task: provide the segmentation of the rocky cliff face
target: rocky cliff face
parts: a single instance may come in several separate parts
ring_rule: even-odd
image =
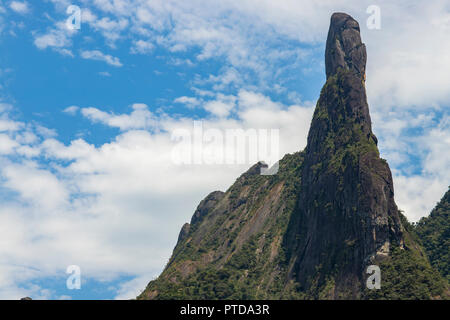
[[[334,75],[338,72],[338,69],[349,70],[361,79],[365,79],[365,73],[367,56],[365,46],[361,41],[360,30],[358,22],[348,15],[344,13],[335,13],[332,16],[326,44],[326,50],[325,61],[327,78]]]
[[[291,251],[296,252],[292,267],[292,272],[303,287],[308,288],[314,282],[323,283],[331,274],[335,285],[335,295],[348,294],[349,286],[354,286],[351,294],[357,297],[365,267],[376,259],[388,254],[392,242],[402,247],[402,229],[397,207],[394,201],[394,193],[391,173],[387,162],[380,158],[377,146],[377,140],[372,132],[364,82],[366,55],[365,47],[361,40],[358,23],[347,15],[339,13],[332,16],[326,51],[327,81],[321,93],[310,128],[302,173],[302,186],[298,204],[298,220],[292,228],[293,232],[301,235],[300,240],[292,244]]]
[[[332,15],[325,56],[327,79],[316,107],[305,151],[286,156],[281,160],[278,173],[272,177],[259,175],[262,164],[258,163],[241,176],[225,193],[215,191],[201,202],[189,224],[184,225],[171,258],[160,277],[151,282],[139,298],[148,299],[297,299],[429,298],[445,296],[445,283],[431,267],[422,249],[410,233],[410,226],[395,205],[391,173],[387,162],[379,157],[376,137],[372,132],[364,82],[365,76],[366,50],[361,40],[358,23],[347,14],[338,13]],[[365,268],[371,264],[380,265],[382,276],[382,289],[374,292],[365,288]]]

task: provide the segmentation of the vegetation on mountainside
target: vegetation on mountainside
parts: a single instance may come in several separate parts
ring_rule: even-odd
[[[381,271],[381,290],[370,290],[366,289],[367,299],[386,299],[390,300],[407,299],[413,300],[436,299],[449,299],[448,284],[445,279],[441,276],[437,270],[431,267],[429,260],[423,249],[419,244],[420,242],[417,236],[414,232],[414,226],[408,222],[405,216],[401,215],[403,225],[405,229],[405,234],[403,248],[396,244],[392,246],[389,257],[378,264]]]
[[[185,240],[175,248],[170,268],[166,268],[159,278],[150,282],[145,291],[138,298],[148,298],[148,292],[157,292],[156,299],[275,299],[283,291],[284,283],[280,280],[286,277],[286,257],[281,246],[282,236],[285,232],[291,215],[296,203],[300,179],[300,171],[303,159],[303,152],[286,155],[280,162],[278,174],[271,176],[244,173],[226,193],[226,197],[232,207],[218,217],[214,217],[214,211],[204,217],[209,226],[197,244],[192,237],[192,230]],[[258,210],[266,210],[280,212],[278,216],[269,218],[260,231],[255,233],[241,244],[241,238],[246,235],[243,229],[251,225]],[[266,209],[264,201],[270,191],[275,189],[282,184],[281,199]],[[213,261],[206,264],[196,262],[213,255]],[[195,226],[196,232],[204,232],[203,226]],[[191,267],[196,272],[189,272]],[[272,207],[282,205],[282,208]],[[286,289],[287,295],[290,289]]]
[[[416,225],[414,230],[422,243],[427,254],[430,260],[431,265],[434,267],[450,282],[450,189],[433,210],[429,216],[421,219]]]

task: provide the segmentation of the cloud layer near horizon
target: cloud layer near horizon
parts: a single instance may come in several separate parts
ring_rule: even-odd
[[[5,191],[0,210],[1,242],[0,260],[8,263],[0,265],[1,283],[0,298],[18,298],[17,295],[43,295],[33,286],[15,287],[27,280],[62,275],[66,267],[73,264],[80,266],[86,277],[109,280],[124,274],[136,275],[147,281],[157,274],[170,254],[181,225],[188,220],[199,201],[210,192],[217,189],[226,190],[232,183],[251,164],[235,165],[177,165],[172,160],[172,151],[176,142],[171,139],[172,130],[183,128],[192,132],[193,120],[154,114],[144,104],[134,104],[131,113],[116,115],[93,108],[79,108],[80,115],[104,125],[120,128],[122,132],[109,142],[97,147],[81,139],[73,140],[69,145],[65,145],[52,136],[41,136],[32,125],[11,120],[6,110],[2,114],[4,131],[0,134],[1,189]],[[214,117],[203,121],[203,127],[224,130],[231,128],[280,128],[281,153],[293,152],[304,147],[312,111],[312,106],[284,106],[256,93],[243,92],[236,98],[239,111],[236,119]]]

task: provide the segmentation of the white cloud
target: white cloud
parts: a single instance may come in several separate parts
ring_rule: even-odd
[[[109,45],[114,47],[119,39],[128,38],[131,44],[130,53],[150,54],[158,46],[175,53],[196,53],[196,60],[219,59],[224,67],[219,73],[203,80],[217,81],[219,87],[214,90],[222,90],[227,86],[244,83],[255,83],[268,89],[274,89],[272,82],[285,82],[294,70],[299,76],[304,72],[323,74],[323,61],[322,56],[331,12],[344,11],[350,13],[360,22],[363,39],[367,46],[369,54],[367,74],[367,85],[369,96],[375,108],[389,108],[393,106],[408,108],[414,106],[423,108],[450,102],[448,89],[450,81],[446,73],[450,66],[449,48],[450,44],[450,11],[446,0],[435,0],[430,3],[413,1],[414,5],[406,6],[401,2],[382,0],[377,3],[381,8],[382,30],[369,30],[366,26],[368,1],[357,2],[348,0],[319,2],[312,0],[297,1],[293,0],[269,1],[243,0],[238,2],[234,0],[215,2],[169,0],[141,1],[102,1],[84,2],[83,21],[103,36]],[[71,45],[70,37],[57,26],[50,31],[38,37],[35,42],[39,48],[54,47],[66,48]],[[189,61],[178,56],[173,61]],[[52,1],[60,6],[62,1]],[[300,46],[307,43],[308,48]]]
[[[65,113],[72,114],[70,115],[75,115],[78,111],[80,108],[77,106],[70,106],[66,108],[62,111]]]
[[[6,117],[2,118],[4,117],[0,118],[0,132],[9,131],[16,131],[21,128],[22,124],[22,123],[10,120],[10,119]]]
[[[45,138],[51,138],[57,136],[57,134],[55,130],[54,129],[50,129],[46,127],[36,124],[35,127],[36,133]]]
[[[140,276],[133,279],[124,283],[120,284],[120,287],[116,290],[117,294],[115,298],[117,300],[124,300],[135,299],[146,287],[149,281],[155,275],[149,274],[144,275]]]
[[[404,210],[407,217],[412,221],[416,221],[427,215],[440,199],[447,189],[450,179],[450,129],[448,112],[438,116],[439,110],[417,112],[402,111],[373,113],[374,130],[378,137],[381,156],[387,159],[393,172],[393,177],[395,189],[395,199],[400,209]]]
[[[82,139],[77,139],[66,145],[54,137],[44,137],[39,141],[24,132],[19,140],[9,136],[4,141],[14,141],[5,156],[11,156],[21,148],[28,148],[28,160],[0,159],[1,187],[17,194],[5,201],[0,211],[0,244],[8,243],[0,253],[0,261],[4,261],[0,279],[0,296],[12,298],[28,295],[43,297],[56,297],[40,288],[21,287],[22,283],[45,277],[64,277],[66,265],[75,264],[81,266],[84,275],[89,278],[111,280],[123,273],[135,276],[133,280],[119,284],[115,289],[117,299],[133,298],[150,279],[158,274],[169,257],[181,225],[189,219],[201,199],[212,190],[225,190],[251,164],[230,166],[204,165],[175,165],[170,157],[175,142],[171,140],[171,131],[182,128],[192,130],[192,120],[151,113],[146,105],[134,103],[130,114],[114,114],[95,108],[81,108],[81,115],[95,122],[121,129],[121,133],[103,145],[95,146]],[[259,93],[242,89],[236,97],[217,94],[212,101],[234,101],[234,119],[226,116],[203,119],[204,129],[256,128],[280,129],[280,155],[304,149],[314,104],[286,106]],[[443,193],[449,178],[445,152],[449,149],[448,117],[436,124],[433,117],[425,115],[401,118],[427,130],[418,141],[423,149],[424,173],[420,175],[406,175],[393,169],[397,202],[413,221],[426,214]],[[392,132],[395,137],[401,137],[409,127],[392,118],[392,124],[403,129],[391,130],[388,123],[376,130]],[[387,147],[386,152],[397,147]],[[26,124],[17,130],[25,130]],[[45,157],[45,164],[39,161]]]
[[[113,114],[94,108],[81,108],[81,114],[92,121],[119,128],[123,131],[109,142],[99,146],[92,145],[82,139],[77,139],[66,145],[54,137],[44,137],[37,141],[30,138],[21,140],[8,149],[9,160],[0,158],[0,187],[16,195],[7,198],[0,209],[0,244],[8,243],[0,253],[0,260],[5,264],[0,277],[1,296],[14,299],[27,295],[41,296],[39,289],[23,289],[21,285],[45,277],[61,277],[61,281],[65,281],[65,268],[74,263],[81,266],[84,277],[109,280],[123,273],[134,275],[135,279],[116,288],[118,299],[131,298],[143,288],[148,280],[157,275],[169,257],[181,225],[189,219],[201,199],[211,191],[219,189],[225,190],[250,164],[230,166],[186,166],[173,164],[172,151],[176,142],[171,140],[171,131],[181,128],[192,130],[193,120],[152,114],[144,104],[133,104],[131,114]],[[271,120],[265,122],[264,126],[280,128],[283,141],[280,152],[292,152],[303,148],[306,142],[307,127],[298,129],[298,124],[303,122],[298,117],[311,116],[312,107],[274,105],[286,111],[272,109]],[[222,130],[229,128],[250,128],[259,124],[243,114],[241,119],[214,118],[204,120],[204,127]],[[27,147],[29,152],[29,160],[14,157],[14,150]],[[253,107],[246,107],[245,111],[258,113]],[[55,298],[51,292],[48,296]]]
[[[69,41],[64,33],[59,33],[53,32],[51,33],[39,36],[35,39],[35,45],[40,49],[44,49],[48,47],[60,47],[68,45],[68,41]]]
[[[68,56],[73,58],[74,56],[73,52],[71,50],[63,48],[55,48],[55,51],[61,54],[61,55]]]
[[[117,67],[121,67],[124,65],[120,62],[119,58],[109,55],[105,54],[98,50],[94,50],[90,51],[91,50],[81,51],[81,57],[85,59],[87,59],[101,61],[105,62],[110,65]]]
[[[298,42],[308,43],[322,50],[328,27],[330,14],[334,11],[347,11],[359,20],[364,41],[367,45],[369,54],[367,85],[369,90],[369,97],[381,107],[417,105],[427,106],[450,101],[448,89],[450,81],[446,73],[450,66],[449,48],[450,44],[449,22],[450,10],[446,0],[436,0],[431,3],[416,1],[410,6],[386,0],[377,2],[381,9],[382,30],[368,30],[365,24],[367,17],[366,8],[371,3],[346,0],[322,2],[307,0],[300,1],[286,0],[276,2],[248,0],[238,1],[223,1],[219,4],[194,1],[165,1],[145,2],[136,1],[96,2],[97,8],[114,15],[119,19],[136,16],[136,20],[131,19],[130,29],[157,33],[158,45],[177,51],[200,47],[199,60],[221,57],[225,57],[227,66],[239,69],[235,77],[243,78],[241,68],[249,68],[262,78],[274,76],[281,71],[279,63],[292,59],[289,68],[301,68],[316,63],[306,50],[298,51]],[[295,46],[289,45],[292,41],[297,42]],[[315,72],[323,72],[321,67]]]
[[[368,48],[369,56],[367,76],[368,94],[372,101],[380,108],[389,108],[393,106],[404,108],[426,108],[450,102],[450,94],[447,89],[450,84],[449,79],[445,71],[450,67],[450,58],[447,53],[450,48],[450,35],[445,29],[446,19],[450,12],[447,2],[436,0],[427,5],[417,0],[414,6],[406,8],[400,4],[386,2],[381,4],[383,23],[382,29],[377,32],[367,32],[363,33]]]
[[[81,11],[81,23],[87,23],[91,24],[95,22],[97,19],[97,17],[90,9],[86,8],[82,8]]]
[[[146,54],[152,52],[155,47],[152,42],[141,40],[136,40],[138,41],[134,41],[134,45],[133,46],[130,50],[131,53],[136,54]]]
[[[227,117],[230,113],[234,106],[234,101],[228,101],[214,100],[206,103],[204,107],[207,111],[214,115],[218,117]]]
[[[5,134],[0,134],[0,155],[7,154],[11,154],[18,145],[18,143]]]
[[[56,176],[47,170],[39,169],[36,163],[32,162],[26,162],[22,164],[12,164],[8,165],[2,170],[2,174],[5,180],[4,186],[19,193],[20,197],[24,202],[28,202],[35,206],[40,208],[44,211],[49,211],[61,208],[65,205],[68,200],[68,193],[63,184]]]
[[[12,1],[10,4],[10,8],[14,11],[21,14],[25,14],[29,12],[29,10],[30,10],[27,2],[25,1]]]
[[[173,101],[176,103],[184,104],[185,105],[189,108],[193,108],[199,105],[200,105],[201,101],[198,99],[194,97],[193,97],[182,96],[177,98]]]
[[[127,28],[129,23],[127,19],[121,18],[117,20],[112,20],[108,17],[104,17],[104,18],[96,20],[92,19],[88,21],[91,27],[100,32],[106,39],[110,45],[114,46],[114,42],[120,38],[120,33]]]
[[[157,125],[157,121],[154,115],[150,112],[145,104],[133,104],[132,107],[133,111],[130,115],[124,114],[117,115],[110,113],[105,112],[93,107],[81,109],[82,115],[91,120],[95,122],[99,122],[107,125],[113,127],[120,128],[121,130],[140,129],[145,129],[150,128]]]
[[[52,48],[56,50],[60,53],[64,55],[73,56],[72,52],[68,48],[64,48],[72,45],[71,37],[78,31],[67,28],[65,21],[61,21],[56,23],[54,27],[47,31],[46,33],[42,34],[34,32],[34,43],[36,47],[42,50],[48,48]]]

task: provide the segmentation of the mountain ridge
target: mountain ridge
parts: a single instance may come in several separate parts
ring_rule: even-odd
[[[413,230],[396,206],[391,172],[386,161],[380,158],[377,139],[372,130],[365,88],[366,47],[361,41],[359,25],[352,17],[344,13],[334,13],[331,18],[325,55],[327,80],[321,92],[312,121],[305,150],[286,155],[280,160],[278,174],[271,176],[259,175],[263,163],[257,163],[239,177],[225,193],[218,191],[211,193],[198,206],[189,224],[183,226],[171,258],[161,275],[147,286],[138,299],[417,299],[444,298],[447,284],[431,266]],[[366,289],[366,267],[373,264],[380,266],[383,281],[381,290]]]
[[[440,201],[432,211],[429,216],[421,218],[419,222],[415,226],[414,230],[421,241],[427,254],[430,259],[430,263],[450,282],[450,199],[450,186],[448,190],[444,195]]]

